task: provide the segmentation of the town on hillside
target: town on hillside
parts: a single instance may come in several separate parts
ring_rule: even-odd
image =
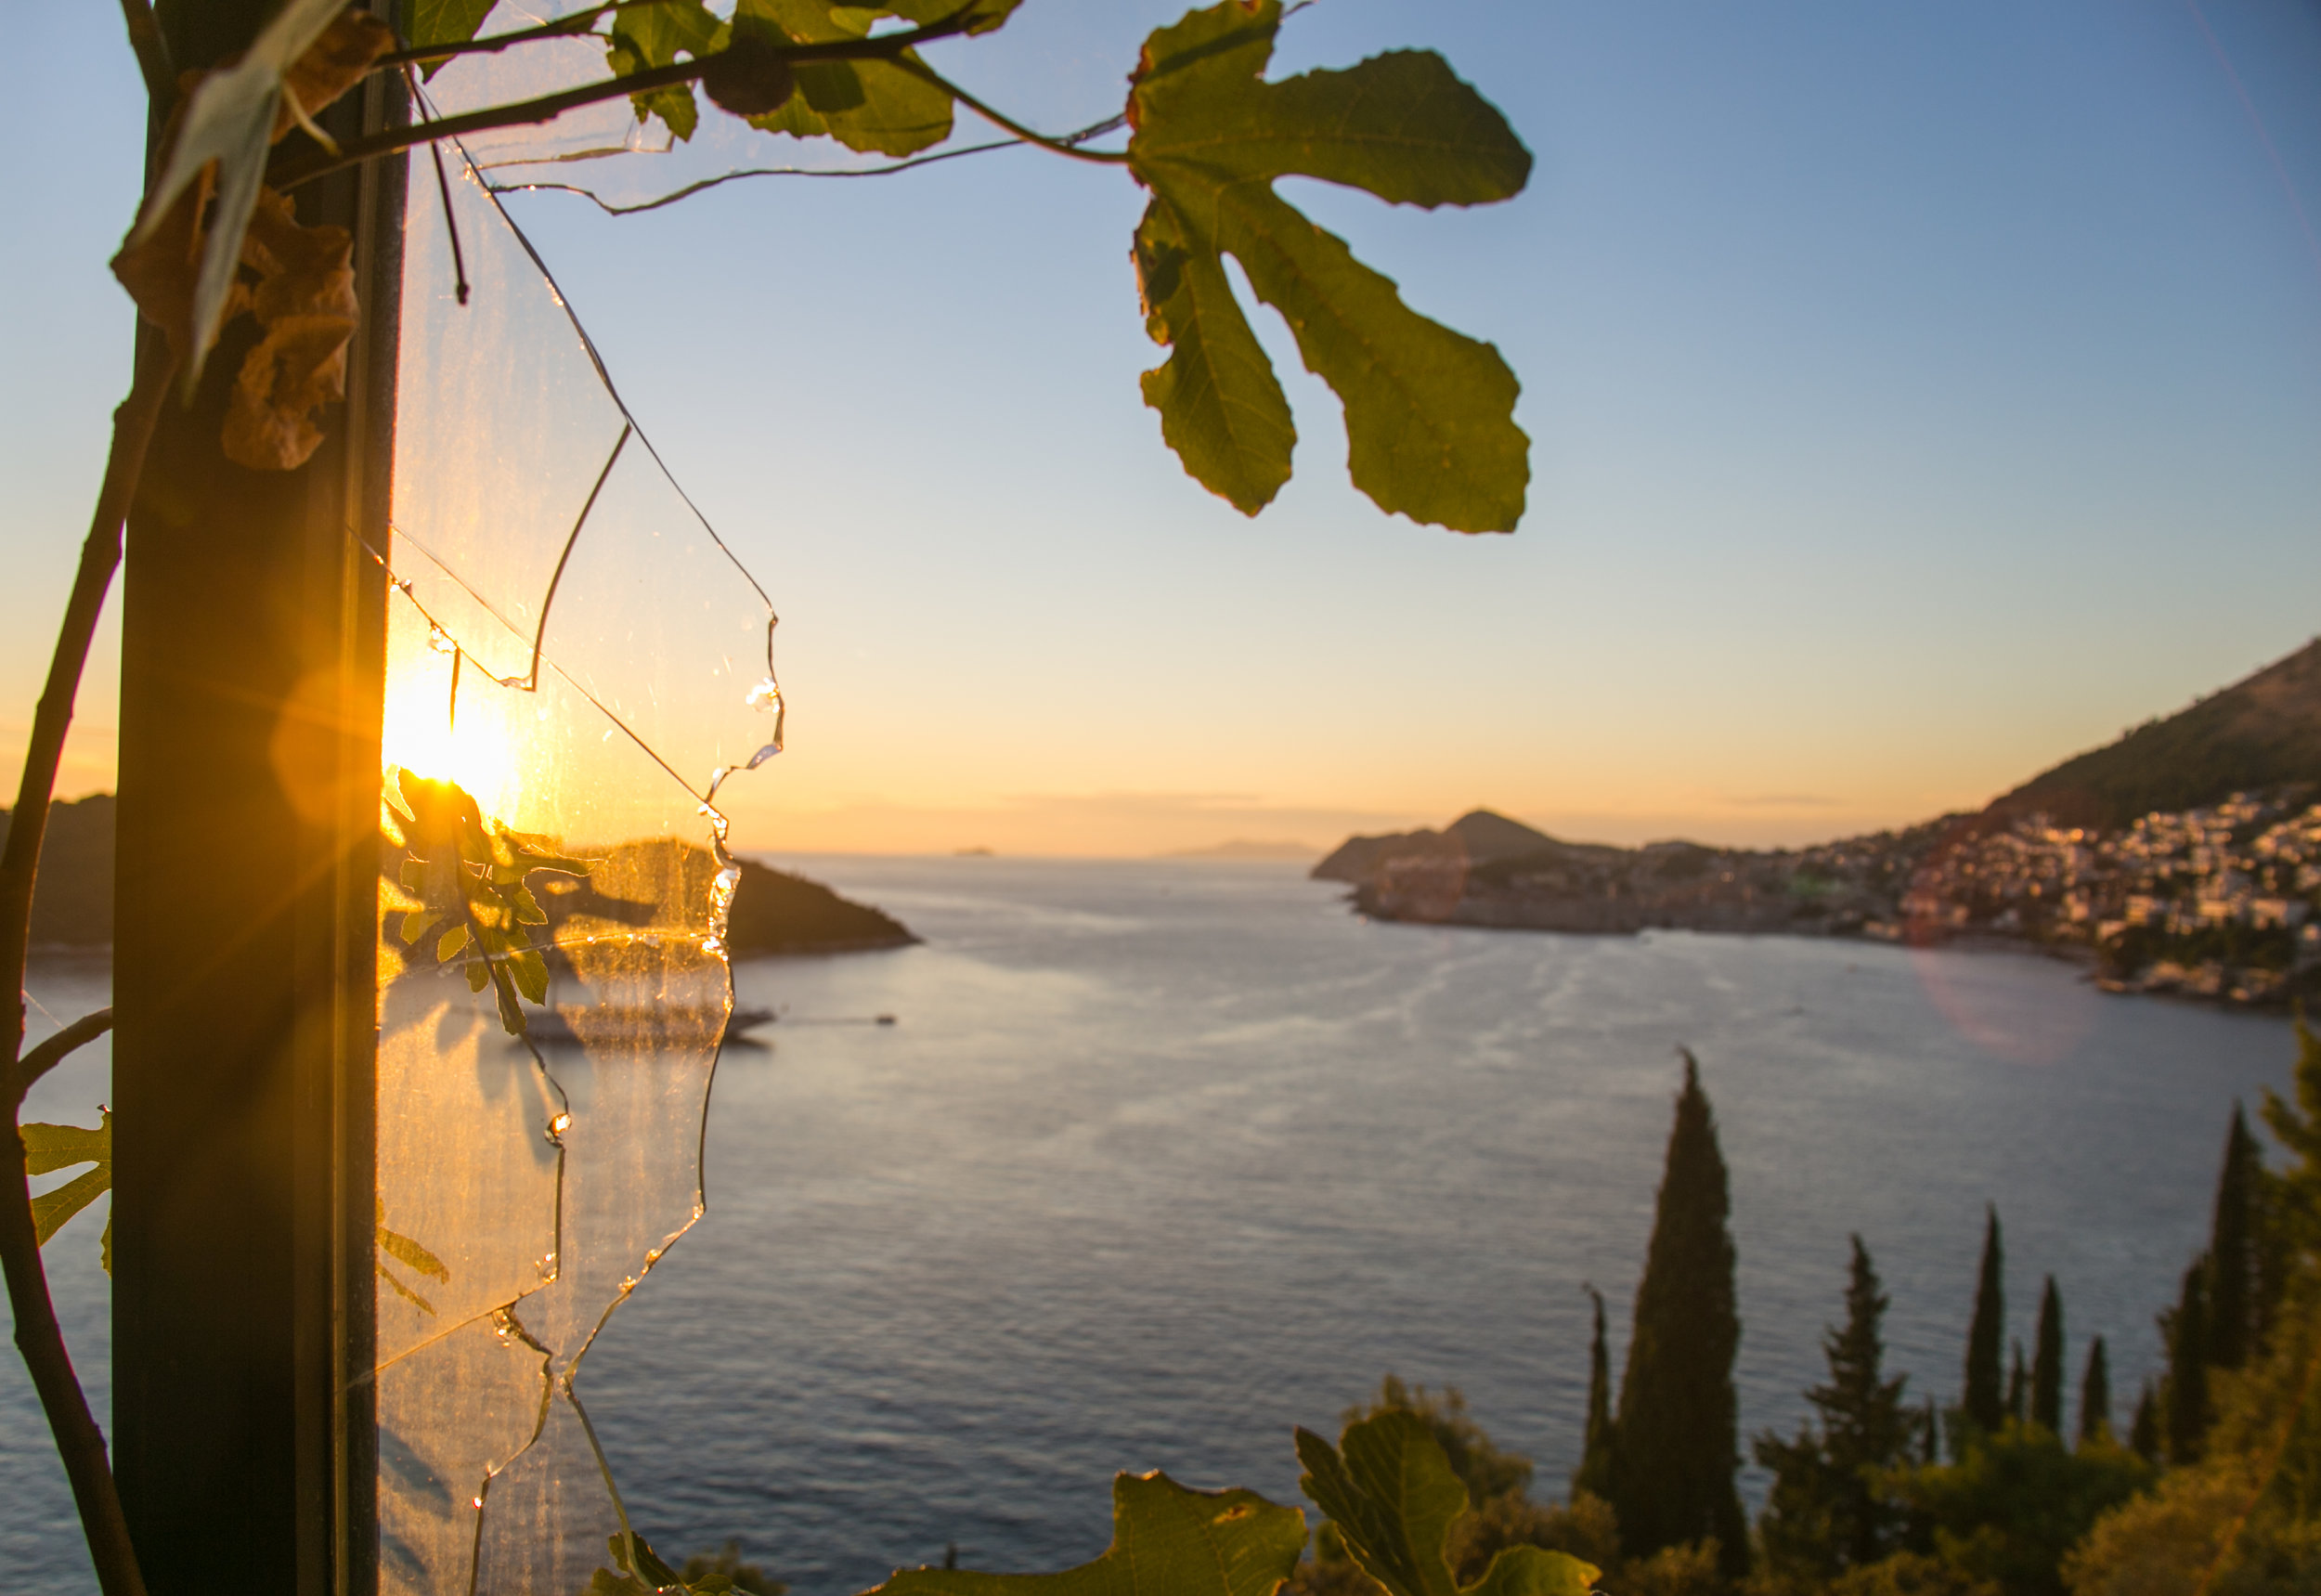
[[[1677,841],[1627,849],[1562,843],[1534,832],[1537,847],[1478,857],[1462,850],[1458,827],[1395,839],[1351,869],[1324,863],[1316,875],[1351,881],[1356,909],[1375,918],[1520,929],[1625,934],[1651,928],[1861,937],[1924,946],[1956,941],[2031,945],[2090,958],[2107,991],[2179,993],[2237,1003],[2278,1003],[2321,983],[2321,805],[2302,787],[2232,795],[2216,805],[2144,816],[2117,832],[2058,825],[2042,812],[1983,827],[1971,816],[1793,850],[1726,850]]]
[[[1861,937],[1922,945],[1961,941],[2038,947],[2088,959],[2106,991],[2175,993],[2237,1004],[2279,1004],[2321,987],[2321,668],[2318,642],[2229,688],[2046,772],[1977,812],[1797,850],[1722,849],[1677,840],[1633,849],[1564,842],[1488,811],[1476,811],[1443,830],[1350,838],[1312,872],[1353,886],[1355,909],[1374,918],[1568,932],[1627,933],[1653,928]]]

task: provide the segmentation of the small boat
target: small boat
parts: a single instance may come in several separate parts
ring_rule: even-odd
[[[563,1009],[525,1009],[527,1035],[532,1041],[546,1044],[572,1043],[580,1039],[570,1019]],[[753,1030],[774,1021],[778,1016],[773,1009],[759,1005],[736,1005],[726,1019],[723,1033],[725,1041],[735,1041]],[[682,1029],[697,1034],[708,1028],[711,1014],[689,1008],[643,1008],[635,1012],[640,1019],[679,1022],[670,1029]]]

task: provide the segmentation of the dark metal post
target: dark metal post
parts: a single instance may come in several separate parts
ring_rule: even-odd
[[[300,218],[352,229],[364,323],[350,352],[349,401],[317,456],[293,474],[252,473],[226,461],[218,445],[227,392],[254,336],[246,318],[212,356],[198,398],[164,416],[128,530],[124,572],[115,969],[114,1463],[133,1537],[153,1595],[366,1596],[374,1583],[373,1430],[370,1399],[377,810],[385,587],[358,537],[383,534],[391,449],[403,169],[399,161],[341,175],[298,192]],[[215,63],[246,45],[272,6],[266,0],[164,0],[162,21],[178,66]],[[401,114],[399,100],[374,80],[325,121],[340,138]]]

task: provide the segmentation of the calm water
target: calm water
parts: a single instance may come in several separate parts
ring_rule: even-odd
[[[781,861],[899,914],[928,944],[890,954],[753,963],[736,969],[742,998],[785,1006],[770,1048],[733,1048],[720,1068],[707,1145],[710,1213],[611,1323],[580,1382],[642,1527],[670,1552],[733,1537],[807,1596],[854,1590],[956,1543],[971,1565],[1049,1568],[1089,1558],[1109,1540],[1109,1474],[1160,1466],[1191,1484],[1239,1483],[1296,1500],[1290,1425],[1327,1427],[1384,1371],[1461,1386],[1490,1430],[1534,1455],[1551,1491],[1575,1462],[1586,1369],[1588,1280],[1613,1299],[1615,1361],[1658,1178],[1681,1043],[1698,1051],[1732,1168],[1744,1331],[1739,1369],[1744,1427],[1795,1423],[1843,1287],[1847,1232],[1862,1232],[1887,1279],[1892,1364],[1953,1396],[1986,1199],[2006,1221],[2014,1332],[2028,1340],[2042,1274],[2062,1282],[2075,1376],[2090,1333],[2107,1334],[2123,1401],[2157,1357],[2151,1318],[2199,1240],[2230,1101],[2287,1079],[2292,1047],[2286,1021],[2093,993],[2068,967],[2034,958],[1674,934],[1622,941],[1364,925],[1291,866],[824,858]],[[89,1589],[65,1493],[19,1368],[0,1365],[0,1549],[12,1591]],[[51,1248],[59,1291],[102,1406],[104,1300],[92,1218]],[[104,1091],[101,1056],[44,1085],[35,1114],[83,1117]],[[32,990],[61,1016],[103,997],[103,967],[46,967]]]

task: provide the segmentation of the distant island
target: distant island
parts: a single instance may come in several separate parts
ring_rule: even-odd
[[[899,921],[874,907],[851,902],[819,883],[745,859],[729,917],[726,945],[733,957],[866,951],[912,945],[920,940]],[[108,947],[112,940],[114,900],[114,798],[99,795],[51,807],[32,916],[32,943],[36,947],[93,950]],[[637,922],[652,906],[585,891],[568,903],[561,895],[545,895],[552,920],[564,909]],[[713,863],[706,850],[687,848],[687,852],[705,901]],[[608,856],[677,844],[620,844]],[[0,810],[0,842],[6,838],[10,812]]]
[[[1618,935],[1654,928],[1860,937],[1925,945],[1964,940],[2041,947],[2091,959],[2107,991],[2178,993],[2242,1004],[2280,1003],[2321,989],[2321,640],[2231,687],[2043,772],[1976,811],[1797,850],[1726,849],[1677,840],[1630,848],[1565,842],[1484,809],[1442,829],[1350,838],[1313,868],[1314,877],[1352,884],[1354,907],[1375,919]]]
[[[1285,839],[1253,839],[1237,838],[1204,847],[1168,850],[1155,856],[1166,859],[1237,861],[1300,861],[1311,859],[1318,850],[1308,843]]]

